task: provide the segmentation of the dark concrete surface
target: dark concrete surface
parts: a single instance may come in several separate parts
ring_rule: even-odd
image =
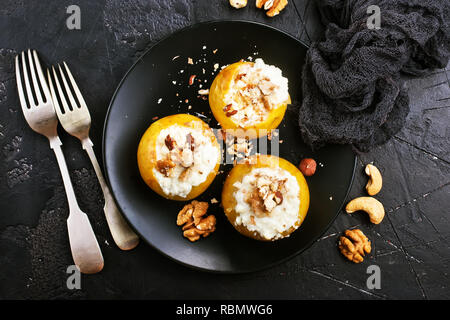
[[[66,267],[72,263],[67,236],[66,221],[68,210],[62,182],[55,158],[45,138],[34,133],[24,121],[16,92],[13,62],[14,55],[30,47],[38,50],[44,63],[49,64],[67,60],[73,67],[73,72],[88,103],[93,121],[91,135],[97,155],[101,160],[101,143],[103,123],[110,98],[124,73],[149,46],[174,31],[200,21],[230,18],[264,22],[287,32],[308,43],[318,39],[323,32],[312,0],[291,0],[285,10],[277,17],[270,19],[250,1],[246,8],[239,10],[230,9],[228,1],[148,0],[111,1],[65,0],[40,1],[34,0],[2,0],[0,8],[0,170],[0,299],[31,298],[128,298],[316,299],[450,299],[450,137],[449,116],[450,108],[449,67],[424,78],[407,80],[411,101],[411,111],[405,128],[386,144],[359,157],[356,177],[349,198],[363,195],[367,179],[363,171],[364,165],[372,161],[381,169],[385,185],[377,198],[383,202],[388,214],[381,225],[372,225],[364,214],[347,215],[343,210],[329,230],[309,250],[285,263],[264,271],[241,275],[217,275],[192,271],[167,259],[144,243],[131,252],[122,252],[114,244],[103,216],[101,191],[87,156],[81,149],[78,141],[62,132],[63,148],[81,208],[88,213],[105,258],[105,269],[99,274],[82,277],[82,290],[68,290],[66,286]],[[356,265],[345,260],[337,249],[338,236],[349,227],[360,227],[372,241],[373,251],[362,264]],[[66,26],[66,7],[76,3],[81,9],[81,30],[69,30]],[[381,272],[381,289],[368,289],[366,285],[368,265],[379,265]]]

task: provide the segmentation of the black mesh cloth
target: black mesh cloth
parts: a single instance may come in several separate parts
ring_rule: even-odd
[[[317,0],[321,18],[327,27],[324,40],[313,44],[308,50],[303,71],[303,100],[299,110],[299,122],[302,139],[314,149],[318,148],[327,143],[350,144],[358,151],[365,152],[376,146],[384,143],[404,126],[409,110],[408,95],[400,79],[401,72],[416,76],[426,75],[433,69],[446,67],[450,54],[450,0]],[[380,7],[381,23],[380,29],[368,29],[367,24],[368,17],[367,8],[372,4]]]

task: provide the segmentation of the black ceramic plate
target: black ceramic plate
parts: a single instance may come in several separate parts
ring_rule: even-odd
[[[355,163],[355,156],[350,148],[341,146],[328,146],[313,153],[300,139],[296,112],[289,108],[280,127],[280,156],[296,164],[304,157],[311,157],[317,160],[318,168],[314,176],[307,178],[311,196],[310,208],[304,223],[289,238],[267,243],[249,239],[239,234],[227,220],[219,204],[211,204],[209,212],[217,216],[217,230],[208,237],[192,243],[182,236],[182,231],[176,224],[176,216],[185,203],[163,199],[146,186],[139,174],[136,156],[137,146],[142,135],[154,118],[179,113],[188,113],[199,116],[214,128],[218,127],[209,109],[208,101],[197,97],[200,82],[203,89],[209,87],[215,75],[214,66],[217,62],[220,66],[243,59],[261,57],[265,62],[280,67],[289,80],[290,93],[293,100],[301,100],[301,70],[307,48],[304,44],[287,34],[262,24],[239,21],[221,21],[197,24],[175,33],[153,46],[138,60],[125,76],[112,99],[106,119],[103,138],[104,163],[113,194],[124,215],[145,241],[165,255],[182,264],[204,270],[229,273],[246,272],[265,268],[285,260],[303,251],[325,232],[338,214],[352,182]],[[208,201],[213,198],[220,200],[221,189],[230,165],[222,165],[223,174],[218,175],[207,191],[198,199]],[[195,85],[188,86],[189,76],[197,75]],[[188,64],[188,57],[193,58],[194,64]]]

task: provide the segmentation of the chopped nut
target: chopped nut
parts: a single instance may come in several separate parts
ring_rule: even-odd
[[[189,83],[187,84],[192,85],[194,82],[194,78],[195,80],[196,75],[191,75],[189,79]]]
[[[260,197],[258,196],[257,191],[251,194],[247,201],[251,207],[256,216],[263,216],[265,215],[264,208],[264,203]]]
[[[277,191],[279,187],[279,183],[276,181],[272,182],[270,185],[270,189],[272,192],[276,192]]]
[[[226,116],[229,117],[230,117],[238,112],[237,110],[234,110],[226,112]]]
[[[276,206],[277,204],[274,199],[274,194],[269,194],[265,200],[264,201],[264,206],[266,210],[266,211],[270,213]]]
[[[363,256],[367,253],[371,253],[371,243],[361,230],[357,229],[352,230],[345,230],[345,236],[341,236],[339,240],[339,248],[342,254],[349,260],[355,263],[359,263],[363,261]]]
[[[228,112],[232,106],[232,104],[227,104],[229,105],[226,105],[223,109],[224,112]]]
[[[166,147],[170,150],[169,151],[173,150],[176,144],[176,142],[169,136],[171,135],[167,135],[165,139],[165,143]]]
[[[219,202],[218,201],[216,198],[213,198],[210,200],[211,204],[215,204]]]
[[[275,202],[278,206],[279,205],[282,203],[283,199],[282,193],[280,191],[276,191],[274,197]]]
[[[173,161],[169,159],[164,159],[166,160],[158,160],[156,166],[157,170],[162,174],[167,177],[171,175],[172,170],[176,165]]]
[[[198,94],[201,95],[208,95],[209,93],[209,89],[200,89],[202,90],[198,90]]]
[[[186,136],[186,141],[190,150],[193,151],[194,151],[195,147],[195,141],[192,135],[190,134],[192,133],[188,133]]]
[[[181,181],[185,181],[191,171],[191,167],[187,167],[189,168],[185,168],[181,173],[178,178]]]
[[[267,186],[262,186],[257,189],[258,191],[258,195],[259,195],[261,199],[265,200],[269,194],[269,187]]]
[[[194,160],[193,153],[191,150],[191,149],[184,148],[181,153],[181,165],[186,168],[188,168],[193,165]]]
[[[188,57],[188,64],[194,65],[192,64],[194,64],[192,58]]]

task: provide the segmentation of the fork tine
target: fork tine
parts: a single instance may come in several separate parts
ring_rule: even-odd
[[[80,107],[87,108],[87,106],[79,89],[65,61],[63,61],[63,63],[67,72],[68,76],[76,95],[78,100],[80,104]]]
[[[60,106],[58,102],[57,96],[54,88],[49,69],[47,69],[47,72],[48,82],[51,94],[51,98],[53,102],[53,105],[58,117],[59,117],[63,114],[62,113]]]
[[[26,112],[28,108],[24,93],[24,92],[22,84],[21,73],[19,65],[19,57],[18,54],[15,58],[15,64],[16,80],[18,92],[20,103],[24,113]]]
[[[22,64],[24,80],[27,94],[27,98],[29,103],[29,107],[31,108],[36,106],[32,93],[29,80],[28,73],[27,69],[25,56],[25,52],[22,52],[21,56],[22,60]]]
[[[66,80],[66,78],[60,65],[59,63],[58,65],[59,71],[68,97],[72,106],[72,110],[76,108],[77,108],[77,103],[76,103],[72,93],[68,84]]]
[[[39,77],[41,86],[43,90],[43,93],[45,97],[46,101],[52,101],[49,89],[47,85],[45,77],[37,54],[36,50],[33,50],[33,55],[36,67],[37,73]]]
[[[30,48],[28,51],[28,58],[30,71],[34,89],[34,92],[38,102],[38,105],[42,103],[43,103],[43,101],[36,75],[34,62],[33,59]]]
[[[59,81],[55,68],[52,66],[53,77],[55,81],[58,91],[59,96],[65,113],[70,112],[70,110],[64,95],[64,93]],[[58,100],[57,99],[56,92],[55,93],[53,96],[54,98],[54,102]],[[62,110],[60,109],[59,109],[60,111]],[[53,95],[53,90],[52,93]]]

